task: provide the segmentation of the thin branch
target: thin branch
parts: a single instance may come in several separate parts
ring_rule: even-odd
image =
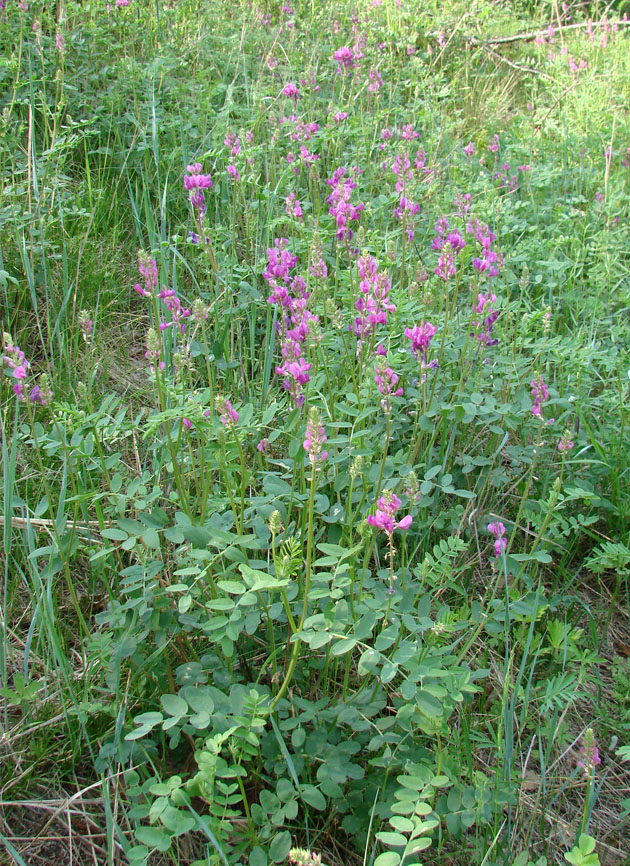
[[[464,40],[475,46],[481,46],[507,44],[518,42],[527,42],[534,41],[538,36],[547,36],[548,28],[545,29],[515,34],[511,36],[495,37],[483,39],[473,36],[463,35]],[[583,29],[588,27],[599,28],[606,26],[610,22],[599,21],[595,22],[583,22],[567,25],[563,25],[562,31]],[[615,20],[615,27],[621,27],[630,26],[630,20]],[[552,23],[548,26],[555,26]]]

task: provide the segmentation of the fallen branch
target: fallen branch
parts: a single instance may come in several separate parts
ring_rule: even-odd
[[[546,36],[548,32],[548,28],[538,30],[515,34],[511,36],[493,37],[482,39],[464,34],[462,36],[463,40],[474,46],[481,46],[508,44],[518,42],[529,42],[533,41],[540,36]],[[587,28],[589,25],[594,28],[600,28],[605,26],[611,22],[594,21],[592,22],[582,22],[562,26],[562,32]],[[614,24],[618,27],[630,26],[630,20],[616,20]],[[554,23],[548,25],[560,30]],[[430,34],[437,37],[438,32]]]

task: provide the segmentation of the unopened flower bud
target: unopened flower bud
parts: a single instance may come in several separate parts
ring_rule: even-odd
[[[355,479],[363,473],[365,462],[363,455],[357,455],[354,459],[351,465],[349,472],[350,475],[353,480]]]
[[[282,532],[284,527],[282,522],[282,518],[280,513],[278,510],[274,510],[270,516],[268,524],[271,534],[275,536]]]

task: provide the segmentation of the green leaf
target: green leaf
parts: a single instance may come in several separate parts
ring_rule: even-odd
[[[247,588],[241,583],[237,581],[231,580],[220,580],[217,582],[217,586],[224,591],[231,594],[240,595],[246,592]]]
[[[204,712],[212,714],[214,710],[214,702],[207,690],[208,687],[185,686],[180,692],[181,696],[195,712],[199,713]]]
[[[102,530],[101,535],[105,538],[115,541],[123,541],[127,540],[128,536],[127,532],[120,529],[114,528],[107,528]]]
[[[267,856],[263,848],[257,845],[258,846],[253,847],[249,855],[249,866],[267,866],[268,861]]]
[[[382,659],[382,655],[373,649],[366,649],[360,657],[358,664],[358,672],[359,676],[364,676],[369,673],[374,673],[377,669]]]
[[[400,855],[395,852],[390,851],[382,853],[378,856],[374,862],[374,866],[397,866],[400,862]]]
[[[385,684],[389,683],[396,675],[398,672],[398,665],[395,664],[388,660],[382,665],[381,676],[381,682]]]
[[[349,637],[340,640],[334,644],[331,650],[332,655],[337,656],[343,655],[353,649],[357,643],[357,639]]]
[[[138,841],[147,846],[156,849],[161,852],[167,851],[171,845],[171,837],[162,830],[156,827],[140,827],[136,829],[135,834]]]
[[[400,833],[386,831],[382,831],[376,834],[376,838],[384,845],[397,847],[406,846],[407,840],[405,836]]]
[[[323,811],[326,807],[326,800],[324,796],[318,788],[309,784],[304,784],[300,786],[300,793],[301,797],[307,804],[320,811]]]
[[[250,589],[254,592],[276,589],[289,584],[289,579],[278,579],[262,571],[254,569],[243,563],[239,565],[239,569]]]
[[[177,836],[190,832],[194,827],[196,822],[193,816],[173,806],[168,805],[161,814],[160,818],[166,827],[170,830]]]
[[[161,703],[164,710],[169,716],[172,716],[178,719],[187,714],[188,710],[188,704],[183,698],[170,694],[165,694],[161,696]]]
[[[414,827],[414,823],[408,818],[401,816],[393,816],[389,821],[390,825],[396,830],[402,833],[409,833],[413,831]]]
[[[277,863],[285,860],[291,848],[292,840],[291,833],[286,830],[275,835],[271,843],[269,850],[269,856],[271,857],[272,861]]]
[[[433,718],[441,718],[442,714],[442,704],[432,695],[425,689],[420,689],[416,695],[416,703],[420,711]]]

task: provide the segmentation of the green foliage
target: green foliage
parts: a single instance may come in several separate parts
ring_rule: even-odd
[[[630,509],[627,480],[629,220],[628,29],[599,17],[589,29],[584,6],[566,11],[580,27],[549,30],[548,6],[485,3],[373,4],[356,15],[347,3],[152,3],[7,3],[0,34],[0,289],[4,338],[0,412],[3,455],[1,681],[3,738],[18,730],[34,772],[46,779],[53,747],[65,781],[84,766],[88,785],[111,784],[118,807],[106,815],[108,855],[142,866],[162,854],[177,863],[317,866],[334,849],[378,866],[467,861],[482,864],[523,840],[513,866],[544,866],[561,855],[544,830],[560,800],[581,822],[568,863],[598,864],[594,839],[585,835],[606,792],[603,770],[568,765],[578,732],[574,706],[626,728],[627,664],[612,665],[613,692],[602,697],[599,622],[628,600]],[[616,583],[603,618],[581,589],[589,574]],[[203,187],[205,212],[191,203],[181,179],[197,161],[213,180]],[[530,815],[518,795],[528,771],[541,781]],[[436,330],[412,351],[407,331],[416,325]],[[443,218],[448,221],[453,267],[449,273]],[[18,343],[30,364],[17,376]],[[340,201],[358,211],[334,214]],[[491,41],[519,31],[515,42]],[[53,398],[41,392],[47,374]]]

